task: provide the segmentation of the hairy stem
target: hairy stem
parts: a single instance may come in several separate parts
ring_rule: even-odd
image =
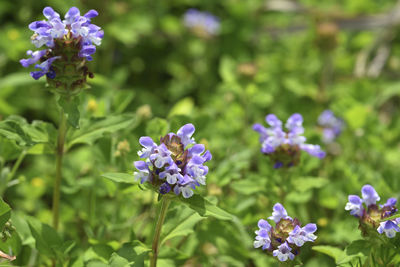
[[[161,200],[161,208],[159,213],[157,222],[154,234],[152,246],[152,254],[150,258],[150,267],[156,267],[157,265],[157,259],[159,251],[159,242],[162,226],[164,222],[167,212],[168,207],[171,201],[171,199],[167,197],[163,196]]]
[[[57,231],[59,223],[59,213],[60,193],[60,188],[62,176],[62,161],[64,152],[64,148],[65,138],[67,130],[67,120],[65,115],[63,109],[61,109],[61,116],[58,132],[57,144],[56,155],[56,178],[54,186],[53,197],[53,226]]]

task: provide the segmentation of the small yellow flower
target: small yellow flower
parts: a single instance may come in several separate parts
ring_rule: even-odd
[[[328,219],[325,217],[321,217],[323,218],[319,218],[317,222],[318,226],[323,227],[327,226],[328,222]]]
[[[90,99],[88,102],[87,107],[88,111],[95,112],[97,110],[98,106],[97,101],[94,99]]]
[[[36,177],[31,180],[31,184],[35,187],[42,187],[44,186],[44,182],[42,178],[38,177]]]

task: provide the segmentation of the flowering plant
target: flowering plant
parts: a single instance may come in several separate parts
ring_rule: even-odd
[[[208,172],[208,167],[203,164],[212,158],[210,151],[205,151],[204,145],[196,143],[192,137],[195,127],[191,124],[186,124],[179,129],[176,134],[170,133],[160,139],[160,145],[158,145],[148,136],[141,137],[139,141],[143,148],[138,154],[143,160],[133,162],[138,171],[133,174],[140,183],[147,182],[156,187],[159,193],[164,195],[172,191],[177,195],[182,194],[184,198],[190,198],[193,194],[193,190],[198,186],[206,184],[206,176]]]
[[[312,156],[320,158],[325,158],[326,152],[322,151],[319,145],[307,144],[305,143],[306,139],[303,135],[304,129],[302,125],[303,119],[301,115],[296,113],[289,117],[285,125],[288,131],[284,131],[282,128],[282,122],[273,114],[266,115],[265,121],[271,126],[267,128],[258,123],[253,125],[253,130],[257,131],[260,135],[261,151],[264,154],[269,155],[274,162],[274,168],[289,167],[297,165],[300,159],[300,151],[302,150],[307,152]]]
[[[43,14],[48,20],[36,21],[31,23],[28,28],[34,32],[31,38],[32,43],[38,48],[45,46],[47,48],[36,51],[28,50],[27,54],[31,58],[19,60],[21,64],[24,68],[34,64],[37,70],[30,73],[35,80],[45,75],[51,88],[64,95],[72,95],[77,93],[86,86],[86,77],[92,78],[93,74],[88,69],[85,62],[92,60],[92,56],[96,50],[96,45],[100,45],[104,34],[100,27],[91,23],[91,20],[99,14],[94,10],[89,11],[81,17],[79,9],[75,7],[71,7],[66,14],[64,20],[61,20],[60,15],[50,7],[44,7]],[[39,65],[34,63],[40,62]]]
[[[220,29],[220,23],[218,18],[211,14],[207,12],[203,12],[196,9],[188,9],[184,16],[184,25],[189,29],[195,34],[200,37],[205,38],[210,38],[218,34]]]
[[[324,143],[332,143],[341,133],[343,129],[344,125],[344,124],[343,120],[335,116],[333,112],[330,110],[324,110],[320,115],[318,119],[318,123],[323,129],[323,137],[322,139]]]
[[[345,210],[350,211],[350,214],[360,219],[360,228],[365,236],[372,235],[377,232],[380,234],[385,234],[389,238],[395,237],[396,233],[400,231],[400,218],[388,219],[392,216],[399,210],[395,207],[397,200],[394,198],[389,198],[385,204],[379,206],[375,203],[380,200],[380,198],[376,191],[372,186],[367,184],[361,188],[362,198],[356,195],[349,195]]]
[[[314,233],[317,229],[316,224],[310,223],[302,227],[298,219],[289,217],[285,209],[282,204],[276,203],[273,208],[273,213],[268,219],[273,220],[276,224],[274,228],[265,219],[260,219],[258,223],[259,230],[256,231],[256,237],[254,243],[254,248],[261,248],[276,257],[281,261],[293,260],[295,256],[299,253],[300,249],[304,244],[306,242],[314,242],[317,237]]]

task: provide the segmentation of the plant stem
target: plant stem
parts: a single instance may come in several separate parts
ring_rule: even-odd
[[[59,223],[59,212],[60,192],[60,188],[62,176],[62,161],[64,152],[64,148],[65,138],[67,130],[67,121],[66,117],[62,108],[61,109],[61,116],[58,132],[57,144],[56,155],[56,178],[54,186],[53,197],[53,226],[57,231]]]
[[[162,226],[164,222],[164,220],[166,216],[168,207],[171,201],[171,199],[167,197],[163,196],[161,200],[161,207],[158,218],[154,234],[152,246],[152,254],[150,258],[150,267],[156,267],[157,265],[157,260],[159,249],[159,242]]]
[[[10,173],[7,178],[7,182],[11,180],[12,180],[15,175],[15,174],[19,167],[26,155],[26,150],[23,150],[17,159],[17,160],[13,166],[13,167]]]

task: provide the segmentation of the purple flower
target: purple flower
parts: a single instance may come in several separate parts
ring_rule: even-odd
[[[211,14],[207,12],[203,12],[195,9],[189,9],[184,16],[184,25],[200,37],[209,38],[218,34],[220,29],[220,23],[218,18]]]
[[[36,80],[43,76],[47,74],[47,75],[49,78],[53,78],[54,72],[52,72],[51,68],[51,64],[56,60],[62,57],[58,56],[55,56],[57,57],[52,57],[48,59],[40,64],[36,64],[35,67],[36,69],[40,69],[40,71],[35,71],[31,72],[31,76]]]
[[[257,235],[254,242],[254,247],[257,248],[262,247],[263,250],[271,248],[270,247],[271,242],[270,238],[270,234],[271,226],[266,220],[260,219],[258,223],[259,230],[255,231],[256,235]]]
[[[293,231],[289,233],[289,236],[287,240],[290,243],[292,243],[299,247],[301,247],[304,243],[309,241],[312,242],[317,238],[313,233],[317,230],[317,226],[314,224],[308,224],[302,228],[298,225],[296,225]]]
[[[195,144],[195,140],[192,137],[193,134],[195,130],[194,126],[191,124],[186,124],[178,130],[177,134],[181,139],[182,143],[185,147],[190,144]]]
[[[77,48],[76,56],[90,60],[92,59],[91,55],[96,51],[95,45],[100,45],[104,34],[100,27],[90,23],[91,19],[99,14],[94,10],[91,10],[82,17],[78,8],[74,7],[69,9],[65,16],[65,20],[62,21],[59,14],[50,7],[44,7],[43,14],[47,20],[37,21],[31,23],[28,28],[34,32],[31,39],[33,44],[38,48],[44,46],[48,47],[43,50],[33,52],[30,50],[26,53],[32,58],[19,60],[22,66],[27,67],[41,60],[41,64],[35,66],[41,70],[30,73],[33,78],[37,79],[47,74],[47,77],[54,79],[63,68],[56,70],[52,68],[51,64],[54,60],[54,58],[59,59],[68,54],[70,58],[71,49]],[[67,57],[68,64],[72,63]],[[61,77],[65,74],[60,73]],[[85,76],[89,73],[83,73]],[[81,62],[76,63],[78,66]],[[68,53],[64,51],[68,49]]]
[[[358,217],[362,217],[362,216],[364,209],[362,204],[363,202],[359,196],[355,195],[349,195],[348,200],[350,201],[346,204],[345,209],[346,210],[350,210],[350,214],[355,216]]]
[[[335,116],[333,112],[330,110],[324,110],[320,115],[318,119],[318,123],[323,129],[323,139],[322,139],[324,143],[331,143],[339,136],[343,129],[344,125],[344,124],[343,120]]]
[[[277,224],[281,219],[285,219],[290,218],[287,213],[287,212],[281,203],[276,203],[273,208],[273,211],[272,216],[271,216],[267,219],[274,220]]]
[[[377,193],[374,188],[370,185],[364,185],[362,188],[361,192],[362,192],[363,201],[366,205],[367,207],[371,205],[375,205],[377,201],[381,200],[380,199],[379,195]]]
[[[320,158],[325,158],[326,152],[322,151],[319,145],[306,144],[306,139],[303,135],[304,133],[304,129],[302,125],[303,119],[301,115],[296,113],[290,116],[285,125],[287,129],[286,133],[282,128],[282,123],[273,113],[266,116],[265,120],[271,127],[266,128],[259,124],[254,124],[252,128],[260,134],[261,152],[271,156],[275,160],[274,168],[279,168],[284,166],[289,167],[297,164],[299,160],[299,150],[303,150],[312,156]]]
[[[160,139],[161,144],[157,145],[150,137],[140,137],[139,142],[143,148],[138,154],[143,161],[136,161],[135,166],[138,171],[134,173],[136,179],[142,182],[148,182],[159,188],[160,194],[166,194],[172,191],[177,195],[181,194],[185,198],[189,198],[194,194],[193,190],[198,186],[206,184],[206,176],[208,172],[208,167],[203,164],[212,159],[211,153],[205,150],[204,144],[196,144],[192,136],[196,128],[191,124],[186,124],[177,131],[178,134],[170,133]]]
[[[290,218],[282,204],[276,203],[273,208],[273,213],[268,219],[272,220],[276,223],[275,228],[271,226],[268,221],[261,219],[258,222],[259,229],[255,231],[256,235],[254,243],[254,248],[261,248],[279,259],[280,261],[293,260],[295,255],[297,255],[300,247],[304,245],[305,242],[314,242],[317,237],[314,233],[316,232],[317,228],[316,224],[311,223],[301,227],[299,220]]]
[[[394,207],[396,205],[397,201],[397,199],[395,198],[389,198],[385,204],[384,203],[383,207]]]
[[[293,260],[295,256],[291,251],[293,251],[292,250],[291,246],[290,248],[287,242],[285,242],[279,246],[278,247],[277,249],[273,251],[273,256],[277,257],[281,262],[289,260],[287,259]]]
[[[383,222],[380,223],[380,225],[377,230],[380,234],[385,233],[385,234],[388,238],[392,238],[395,237],[396,233],[399,232],[400,232],[399,223],[400,223],[400,219],[398,218],[395,220],[390,220]]]
[[[346,205],[345,210],[350,210],[350,214],[360,219],[360,227],[364,234],[368,234],[368,228],[376,228],[377,224],[380,226],[376,229],[380,234],[385,233],[387,237],[391,238],[395,236],[396,232],[400,231],[399,225],[400,223],[400,218],[393,220],[389,220],[382,222],[382,220],[389,217],[394,215],[398,211],[396,207],[397,200],[394,198],[389,198],[384,205],[377,205],[377,201],[381,200],[376,190],[372,186],[367,184],[362,187],[362,200],[359,196],[353,195],[348,196],[349,201]],[[363,204],[363,203],[365,203],[365,208]]]

